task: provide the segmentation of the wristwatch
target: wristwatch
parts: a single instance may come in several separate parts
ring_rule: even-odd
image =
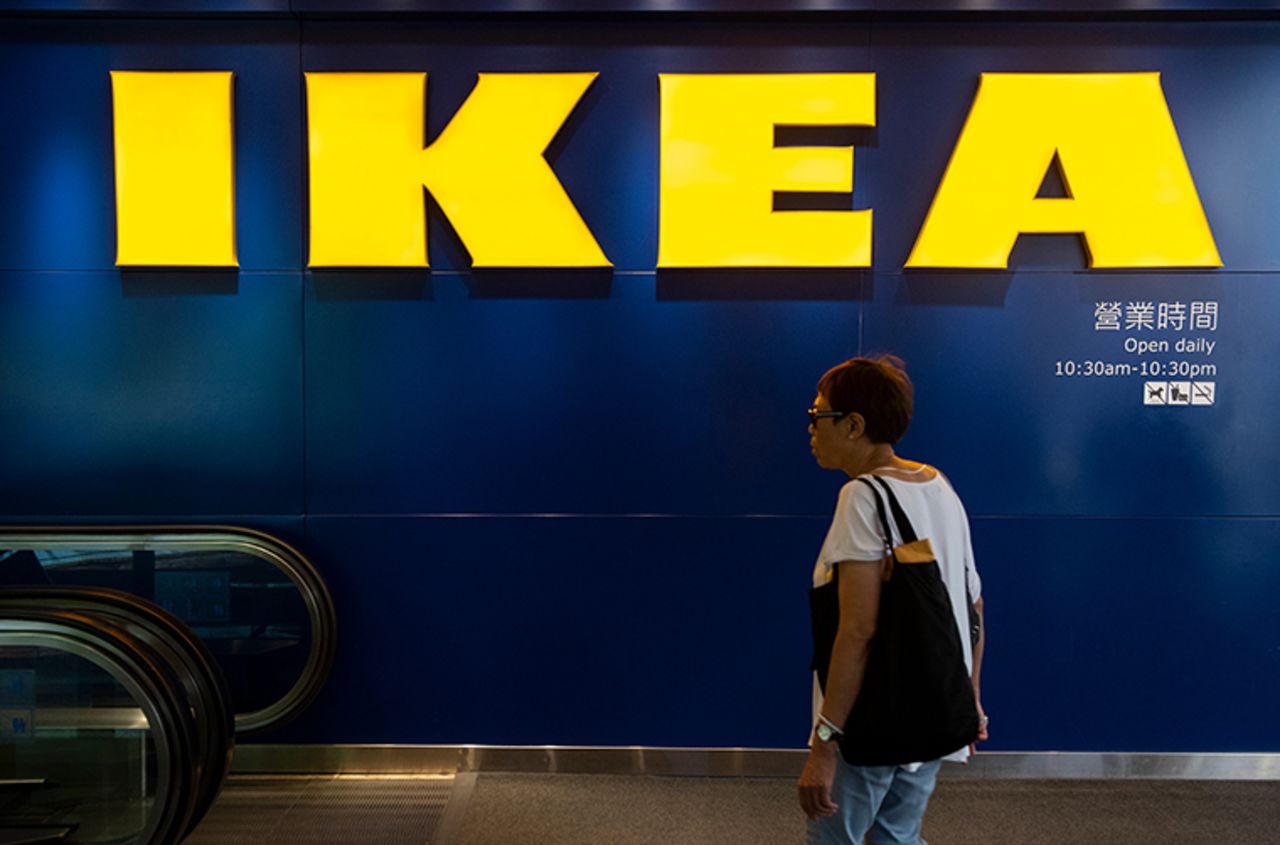
[[[843,733],[837,729],[824,718],[820,717],[815,727],[815,733],[819,741],[826,742],[830,742],[838,739],[843,736]]]

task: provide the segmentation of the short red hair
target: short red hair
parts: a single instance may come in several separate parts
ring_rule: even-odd
[[[826,397],[832,409],[846,414],[857,413],[864,418],[866,435],[874,443],[896,444],[905,433],[911,420],[913,411],[913,386],[905,371],[902,360],[892,355],[853,358],[830,369],[822,376],[817,385],[818,392]]]

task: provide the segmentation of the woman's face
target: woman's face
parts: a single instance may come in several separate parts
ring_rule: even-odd
[[[829,418],[821,418],[809,426],[811,450],[819,466],[828,469],[835,469],[841,467],[840,458],[848,442],[848,432],[843,419]],[[820,392],[816,398],[813,407],[820,411],[831,411],[830,401]]]

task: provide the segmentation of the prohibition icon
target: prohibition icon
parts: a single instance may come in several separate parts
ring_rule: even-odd
[[[1192,387],[1191,404],[1201,406],[1214,405],[1216,396],[1216,382],[1193,382]]]

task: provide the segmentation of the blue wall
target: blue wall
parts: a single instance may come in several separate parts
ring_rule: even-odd
[[[226,521],[271,529],[313,555],[335,590],[342,627],[339,658],[326,693],[275,741],[800,746],[808,730],[806,586],[841,478],[811,464],[804,411],[826,366],[865,350],[904,356],[918,387],[918,416],[900,452],[944,468],[969,506],[989,607],[990,650],[984,684],[997,750],[1280,751],[1280,730],[1268,705],[1280,698],[1280,500],[1276,318],[1280,315],[1280,22],[885,19],[849,17],[502,17],[336,20],[281,16],[285,3],[240,4],[263,17],[152,20],[5,17],[0,23],[0,505],[5,522]],[[432,272],[305,272],[303,71],[410,70],[430,72],[428,132],[439,132],[482,71],[600,71],[555,153],[556,170],[616,268],[614,273],[470,274],[462,248],[437,216],[431,222]],[[1221,272],[1092,273],[1073,237],[1023,237],[1007,273],[904,273],[901,269],[984,71],[1158,71],[1226,267]],[[875,265],[869,272],[656,274],[658,72],[773,72],[876,71],[879,126],[856,155],[856,206],[875,208]],[[239,273],[116,271],[109,70],[215,69],[235,71]],[[1216,340],[1212,356],[1162,355],[1217,367],[1214,406],[1144,407],[1141,378],[1056,378],[1058,360],[1136,362],[1120,342],[1189,336]],[[1096,302],[1217,302],[1220,322],[1210,331],[1096,332]],[[8,3],[0,9],[67,9],[76,3]],[[294,9],[343,10],[319,0]]]

